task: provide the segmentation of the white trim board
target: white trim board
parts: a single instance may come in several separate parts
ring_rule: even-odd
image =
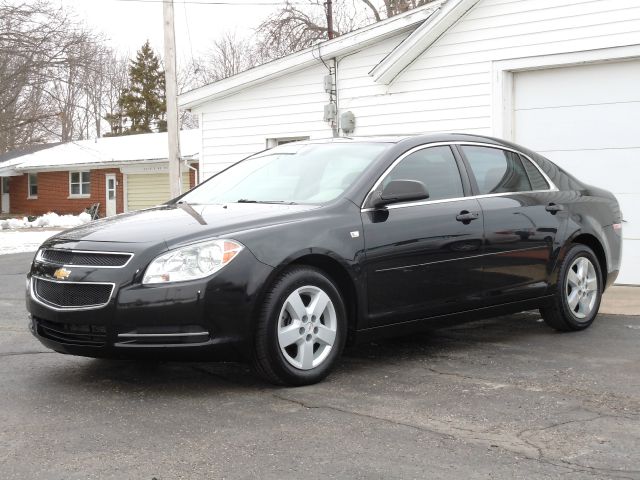
[[[439,4],[432,15],[395,49],[371,70],[369,74],[376,83],[388,85],[421,55],[429,49],[437,39],[445,33],[473,7],[477,4],[479,0],[450,0],[444,3]]]
[[[125,213],[129,212],[128,205],[128,176],[126,173],[122,172],[123,180],[123,212]]]

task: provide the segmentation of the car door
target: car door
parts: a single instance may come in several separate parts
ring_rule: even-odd
[[[471,189],[461,161],[449,145],[418,147],[401,156],[384,176],[379,179],[369,197],[373,196],[392,180],[419,180],[425,185],[430,198],[422,201],[392,204],[380,209],[371,208],[367,199],[362,212],[363,229],[365,242],[365,264],[367,291],[368,325],[372,327],[400,322],[470,308],[479,302],[482,280],[481,254],[483,238],[483,220],[478,200],[464,197]]]
[[[561,217],[556,214],[562,207],[554,203],[555,190],[538,167],[528,159],[516,152],[491,146],[473,145],[460,145],[459,149],[468,165],[473,189],[477,193],[484,218],[485,236],[484,255],[484,289],[489,302],[497,303],[535,297],[544,293],[548,284],[552,252]]]

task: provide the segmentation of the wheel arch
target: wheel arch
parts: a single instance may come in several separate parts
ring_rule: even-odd
[[[587,233],[580,233],[570,240],[572,244],[582,244],[589,247],[594,253],[600,265],[601,281],[604,289],[608,270],[607,259],[603,245],[598,238],[591,234]]]
[[[600,266],[601,274],[601,280],[604,290],[607,286],[607,282],[608,268],[609,267],[607,253],[603,240],[593,233],[581,229],[575,231],[567,237],[559,251],[554,262],[550,280],[551,284],[555,284],[558,280],[561,265],[572,245],[577,244],[581,244],[589,247],[595,254]]]
[[[293,266],[307,266],[317,268],[327,275],[336,285],[342,296],[347,314],[347,322],[349,332],[347,342],[351,343],[353,331],[357,329],[360,312],[360,295],[356,286],[357,280],[349,267],[339,260],[336,255],[329,251],[309,249],[289,257],[273,270],[265,282],[256,302],[255,318],[270,287],[285,270]]]

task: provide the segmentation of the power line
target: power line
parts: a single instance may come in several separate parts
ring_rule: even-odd
[[[185,21],[189,45],[191,57],[191,66],[194,70],[194,74],[197,73],[195,65],[195,61],[191,37],[189,23],[186,3],[183,2]]]

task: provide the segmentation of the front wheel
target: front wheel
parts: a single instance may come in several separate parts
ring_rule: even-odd
[[[257,372],[264,378],[272,383],[296,386],[314,384],[327,376],[339,357],[345,344],[347,323],[345,306],[339,291],[330,278],[323,271],[311,267],[301,266],[288,269],[276,280],[267,293],[257,323],[255,339],[253,364]]]
[[[542,317],[549,326],[561,331],[575,331],[584,329],[590,326],[594,321],[599,309],[603,289],[601,268],[597,258],[592,250],[584,244],[573,244],[561,264],[555,295],[552,306],[540,309]]]

